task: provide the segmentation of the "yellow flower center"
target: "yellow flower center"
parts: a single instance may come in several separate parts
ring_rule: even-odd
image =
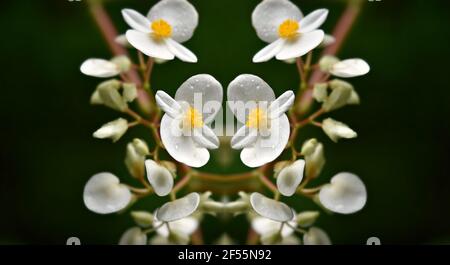
[[[192,107],[189,107],[186,111],[184,116],[183,125],[184,128],[201,128],[203,125],[203,120],[202,113],[201,113],[196,109]]]
[[[161,39],[170,37],[172,33],[172,28],[170,24],[164,20],[163,19],[159,19],[152,22],[151,27],[153,36],[154,36]]]
[[[281,23],[278,29],[278,33],[281,38],[285,38],[287,39],[292,38],[298,35],[298,31],[300,27],[299,23],[297,21],[290,19],[288,19]]]
[[[251,110],[247,118],[246,125],[247,127],[252,128],[267,128],[268,124],[268,119],[267,114],[265,110],[260,108],[256,108],[252,110]]]

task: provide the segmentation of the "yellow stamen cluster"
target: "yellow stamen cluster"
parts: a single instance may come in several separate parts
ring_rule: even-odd
[[[196,109],[192,107],[190,107],[186,110],[183,122],[183,125],[186,129],[186,127],[191,128],[201,128],[203,125],[203,120],[202,113],[201,113]]]
[[[252,110],[251,110],[247,118],[246,125],[247,127],[252,128],[267,128],[268,124],[268,119],[266,111],[260,108],[256,108]]]
[[[298,31],[300,27],[299,23],[297,21],[290,19],[288,19],[281,23],[278,29],[278,33],[281,38],[283,38],[287,39],[292,38],[298,35]]]
[[[170,37],[172,34],[172,28],[170,24],[164,20],[163,19],[159,19],[152,22],[151,27],[153,36],[160,39]]]

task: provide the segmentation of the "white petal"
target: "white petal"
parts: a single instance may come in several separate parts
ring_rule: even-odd
[[[319,228],[315,227],[311,227],[308,231],[309,232],[305,233],[303,237],[304,245],[331,245],[331,241],[326,233],[326,232]]]
[[[139,31],[135,30],[128,30],[126,33],[127,40],[132,46],[151,58],[152,57],[166,60],[170,60],[174,59],[174,54],[167,48],[166,42],[162,41],[156,40],[148,33],[143,33]]]
[[[149,12],[147,16],[150,21],[162,19],[166,21],[171,25],[172,29],[172,38],[180,43],[184,42],[190,39],[193,35],[194,31],[198,24],[198,14],[196,10],[192,4],[185,0],[171,0],[169,1],[160,1],[153,6]]]
[[[325,21],[328,15],[328,9],[319,9],[312,12],[299,21],[300,27],[299,33],[307,33],[319,28]]]
[[[156,92],[155,98],[158,105],[163,111],[173,118],[175,118],[179,116],[182,112],[182,108],[180,104],[176,101],[169,95],[165,92],[160,90]]]
[[[107,60],[94,58],[93,59],[89,59],[83,62],[80,68],[80,71],[84,74],[90,76],[102,78],[112,77],[117,75],[121,72],[120,71],[119,67],[115,64]]]
[[[130,27],[138,31],[145,33],[150,33],[151,31],[150,25],[151,25],[150,21],[144,16],[138,12],[134,10],[130,9],[123,9],[122,11],[122,15],[124,19]]]
[[[301,12],[297,6],[291,2],[287,0],[264,0],[255,8],[252,14],[252,24],[256,31],[259,38],[266,42],[270,43],[278,39],[278,31],[279,25],[288,19],[300,21],[303,16]]]
[[[270,219],[264,217],[260,217],[258,216],[253,219],[251,223],[252,227],[252,229],[260,235],[262,236],[272,234],[279,231],[281,227],[282,223],[277,221],[274,221]],[[281,233],[282,237],[286,237],[292,234],[295,230],[288,226],[291,225],[296,228],[296,222],[294,221],[289,221],[288,225],[284,225],[283,226]]]
[[[161,121],[160,129],[161,139],[164,146],[169,155],[179,162],[180,162],[192,167],[200,167],[204,165],[209,161],[210,155],[207,149],[202,147],[198,147],[194,142],[191,136],[186,136],[180,133],[174,131],[177,124],[176,120],[167,115],[164,115]]]
[[[231,110],[236,117],[238,121],[245,124],[246,122],[246,115],[249,110],[250,106],[256,107],[255,104],[264,103],[268,104],[274,100],[275,100],[275,95],[272,89],[264,80],[257,76],[249,74],[242,74],[237,77],[228,85],[227,92],[227,97],[228,105]],[[255,103],[250,105],[247,103]]]
[[[283,47],[281,51],[276,55],[276,59],[281,60],[285,60],[300,57],[304,55],[315,48],[320,45],[323,40],[324,36],[324,32],[321,30],[313,30],[315,31],[300,34],[299,36],[292,40],[286,42]]]
[[[210,149],[217,149],[219,146],[219,140],[212,129],[205,125],[200,128],[198,128],[194,129],[193,134],[193,138],[196,143],[203,147]]]
[[[186,217],[192,214],[198,207],[200,200],[200,195],[194,192],[187,195],[182,198],[166,203],[158,209],[156,215],[157,219],[166,222],[170,222],[178,220]]]
[[[101,214],[105,214],[117,212],[125,208],[130,203],[132,196],[128,188],[120,183],[119,179],[115,175],[105,172],[103,173],[99,173],[91,177],[84,187],[83,197],[86,207],[93,212]]]
[[[181,44],[177,42],[170,38],[169,38],[165,40],[168,48],[176,57],[185,62],[196,63],[198,60],[195,54]]]
[[[164,167],[159,165],[154,161],[148,158],[145,162],[145,166],[148,180],[155,192],[159,196],[164,196],[168,195],[171,191],[173,187],[174,183],[173,177],[169,170]]]
[[[175,96],[175,100],[179,101],[183,101],[187,102],[191,106],[198,109],[203,114],[203,119],[206,123],[210,123],[216,115],[220,110],[222,106],[223,94],[223,90],[222,86],[213,76],[206,74],[199,74],[191,77],[182,84],[178,89]],[[206,105],[210,106],[212,108],[207,108]]]
[[[146,245],[147,243],[147,236],[146,234],[142,232],[141,228],[137,227],[132,227],[124,232],[124,233],[121,237],[119,243],[119,245]]]
[[[292,209],[284,203],[268,198],[259,193],[255,192],[250,195],[250,201],[251,205],[255,211],[257,213],[263,217],[268,218],[274,221],[280,222],[284,222],[292,220],[294,218],[294,214]]]
[[[348,139],[357,137],[357,133],[345,124],[341,122],[334,120],[331,118],[326,118],[322,123],[322,128],[325,133],[329,136],[332,141],[337,142],[340,138],[344,138]]]
[[[258,167],[270,162],[276,159],[283,151],[289,139],[290,130],[290,126],[289,121],[286,115],[282,115],[280,118],[271,120],[272,124],[270,130],[270,135],[267,137],[263,137],[260,135],[253,146],[244,148],[241,153],[240,157],[243,163],[249,167]]]
[[[233,136],[230,143],[232,148],[235,149],[241,149],[253,145],[256,141],[258,137],[258,133],[257,129],[251,128],[246,127],[248,126],[242,126]]]
[[[301,182],[304,175],[305,161],[302,159],[296,161],[292,164],[282,169],[279,173],[277,179],[277,187],[280,193],[285,196],[291,196],[295,193],[298,186]]]
[[[294,92],[289,90],[285,92],[270,104],[268,110],[271,119],[276,118],[277,118],[283,114],[287,111],[288,111],[294,102],[295,98],[295,96]]]
[[[280,38],[271,43],[262,49],[257,53],[255,55],[252,60],[254,63],[258,63],[267,61],[274,57],[280,52],[285,42],[285,40]]]
[[[333,66],[330,71],[331,74],[335,76],[346,78],[359,76],[367,74],[370,70],[370,66],[365,61],[361,59],[356,58],[354,59],[349,59],[341,61],[333,65]]]
[[[364,183],[355,175],[351,173],[343,172],[336,175],[331,179],[330,184],[325,185],[321,190],[319,194],[319,199],[323,206],[332,211],[343,214],[350,214],[361,210],[365,205],[367,198],[367,192]]]

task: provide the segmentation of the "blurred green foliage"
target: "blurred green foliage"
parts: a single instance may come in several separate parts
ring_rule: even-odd
[[[1,155],[0,202],[2,212],[0,220],[0,243],[63,244],[68,237],[77,236],[86,244],[116,243],[122,232],[133,223],[128,215],[101,216],[87,211],[82,202],[83,186],[90,176],[101,171],[111,171],[126,181],[132,182],[123,163],[126,142],[137,136],[150,139],[146,129],[134,129],[116,144],[92,138],[91,133],[105,122],[115,119],[118,114],[108,109],[89,106],[89,97],[99,80],[81,75],[79,65],[88,57],[108,58],[110,54],[89,14],[86,3],[63,1],[10,1],[1,3],[0,18],[2,27],[1,56]],[[351,171],[359,175],[368,188],[368,202],[364,210],[351,216],[321,214],[318,224],[329,233],[334,243],[364,244],[369,236],[378,236],[383,243],[450,243],[449,183],[449,101],[448,76],[450,19],[446,1],[383,1],[367,2],[339,57],[362,57],[373,67],[370,75],[351,80],[361,97],[362,105],[332,112],[331,116],[350,125],[360,135],[357,139],[334,144],[318,128],[306,128],[299,133],[302,141],[314,135],[325,144],[327,163],[318,183],[323,183],[339,171]],[[199,73],[208,73],[214,76],[225,86],[240,73],[250,73],[262,76],[279,94],[288,89],[296,89],[299,83],[296,67],[275,60],[261,64],[251,64],[251,57],[265,44],[257,38],[251,24],[250,15],[258,0],[194,0],[194,4],[200,15],[200,24],[193,38],[185,44],[200,58],[198,64],[188,64],[177,61],[155,66],[152,83],[154,89],[162,89],[173,95],[179,85],[190,76]],[[246,233],[247,226],[242,216],[226,224],[208,216],[204,225],[207,243],[220,235],[214,227],[221,226],[235,238],[242,240]],[[330,32],[344,7],[342,1],[308,0],[295,2],[306,13],[320,7],[328,7],[331,13],[323,29]],[[127,28],[120,15],[120,8],[129,7],[145,13],[156,1],[130,1],[108,1],[107,8],[122,33]],[[152,197],[135,205],[136,209],[152,209],[163,202],[161,198]],[[246,170],[235,153],[231,153],[233,166],[218,170],[222,172],[238,172]],[[317,208],[312,203],[302,199],[286,199],[299,210]],[[202,170],[211,171],[221,167],[213,160]]]

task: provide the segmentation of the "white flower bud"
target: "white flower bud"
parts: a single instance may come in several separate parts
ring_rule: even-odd
[[[121,86],[121,82],[117,80],[113,79],[111,80],[105,81],[99,84],[97,88],[101,100],[103,104],[111,108],[121,112],[125,111],[128,107],[126,102],[122,97],[118,90],[119,90]]]
[[[119,245],[146,245],[147,243],[147,235],[144,233],[142,231],[139,227],[132,227],[124,232],[124,233],[121,237],[119,243]]]
[[[268,198],[261,194],[256,192],[253,192],[250,197],[250,203],[254,211],[263,217],[279,222],[283,222],[290,221],[294,216],[293,210],[289,206],[284,203]]]
[[[127,143],[127,148],[125,160],[125,164],[130,174],[134,177],[140,179],[144,177],[145,173],[145,169],[144,164],[145,160],[145,156],[138,152],[138,151],[133,143],[129,143],[128,145]]]
[[[330,45],[335,43],[336,40],[334,36],[327,34],[326,33],[322,42],[319,47],[326,47]]]
[[[149,149],[145,141],[141,139],[137,138],[134,138],[132,142],[133,146],[138,154],[142,155],[143,156],[149,155]]]
[[[277,244],[281,242],[283,238],[280,232],[278,231],[275,232],[267,234],[261,236],[260,240],[263,245],[272,245]]]
[[[107,138],[111,138],[113,142],[115,142],[121,138],[124,135],[128,128],[128,121],[122,118],[119,118],[119,119],[109,122],[105,124],[99,129],[93,133],[93,137],[102,139]]]
[[[357,137],[357,133],[350,128],[345,124],[341,122],[334,120],[330,118],[328,118],[323,121],[322,126],[323,131],[327,134],[332,141],[337,142],[340,138],[344,138],[348,139]]]
[[[122,55],[114,57],[110,61],[113,63],[117,65],[120,70],[120,72],[124,72],[128,71],[131,67],[131,63],[132,64],[130,60],[127,56],[123,55]]]
[[[120,34],[122,35],[118,35],[115,39],[115,42],[122,46],[126,48],[130,48],[131,46],[128,41],[125,34]]]
[[[315,139],[310,139],[303,144],[301,153],[305,156],[306,166],[305,174],[309,178],[314,178],[318,176],[322,170],[325,163],[325,159],[324,155],[323,144],[319,142]]]
[[[318,211],[306,211],[299,213],[297,216],[297,222],[299,226],[304,227],[308,227],[315,223],[320,214]]]
[[[329,82],[329,85],[332,90],[332,91],[328,97],[324,101],[322,108],[327,112],[337,109],[346,105],[348,102],[351,96],[353,89],[353,87],[349,83],[339,80],[333,80]]]
[[[327,99],[328,95],[328,90],[327,92],[328,86],[328,84],[326,83],[317,83],[314,87],[313,91],[313,95],[314,99],[318,102],[323,102]]]
[[[325,55],[320,59],[319,64],[320,69],[324,72],[329,72],[335,64],[339,62],[339,59],[333,56],[327,55]]]
[[[299,159],[290,165],[281,170],[277,178],[277,187],[280,193],[285,196],[292,196],[296,191],[303,178],[305,165],[305,161],[303,159]]]
[[[329,71],[332,75],[344,78],[347,78],[359,76],[367,74],[370,70],[370,66],[364,60],[357,58],[352,58],[354,59],[349,59],[343,60],[333,65]]]
[[[132,217],[136,224],[140,226],[140,227],[144,227],[144,228],[152,226],[154,218],[152,214],[148,212],[144,211],[133,211],[130,213]]]
[[[118,178],[114,175],[105,171],[104,173],[99,173],[91,177],[84,187],[83,198],[85,204],[88,209],[96,213],[103,214],[107,214],[117,212],[123,209],[129,205],[132,199],[132,195],[129,189],[125,185],[121,184]]]
[[[321,204],[327,209],[331,211],[343,214],[350,214],[361,210],[365,205],[367,198],[367,192],[364,183],[359,178],[359,177],[351,173],[344,172],[337,174],[331,179],[330,183],[322,187],[319,193],[319,199]]]
[[[174,180],[172,175],[168,169],[158,164],[154,161],[148,158],[145,162],[145,166],[147,174],[147,178],[153,189],[158,196],[165,196],[169,194],[172,190],[174,184]]]
[[[135,84],[133,83],[123,83],[122,88],[123,86],[123,90],[122,94],[123,98],[126,102],[131,102],[136,99],[137,95],[137,89]]]

